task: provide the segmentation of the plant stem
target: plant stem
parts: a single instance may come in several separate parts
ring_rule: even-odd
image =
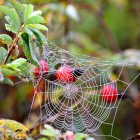
[[[13,43],[12,43],[10,48],[5,59],[3,64],[5,65],[7,61],[10,56],[16,45],[19,40],[18,34],[17,34],[13,41]]]
[[[15,48],[18,41],[19,41],[19,37],[21,34],[25,26],[24,24],[23,24],[20,29],[13,41],[9,50],[8,51],[8,52],[3,64],[5,65],[8,60],[8,59],[10,56],[12,52]]]

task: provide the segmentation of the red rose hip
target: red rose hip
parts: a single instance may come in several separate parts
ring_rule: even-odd
[[[49,68],[48,63],[44,60],[42,60],[38,63],[40,63],[40,68],[35,66],[34,69],[33,73],[35,77],[37,77],[42,74],[43,75],[48,73]]]
[[[102,99],[103,100],[109,103],[112,103],[116,101],[117,99],[117,92],[118,94],[117,87],[113,84],[107,84],[109,85],[104,85],[101,90],[100,94]]]
[[[58,81],[64,84],[74,82],[75,81],[75,77],[73,75],[73,70],[71,66],[67,65],[64,65],[62,66],[58,69],[56,73],[56,77]]]
[[[10,80],[14,81],[16,77],[11,75],[12,76],[7,76]]]

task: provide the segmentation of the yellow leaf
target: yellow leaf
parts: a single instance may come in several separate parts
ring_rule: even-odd
[[[0,137],[1,139],[5,138],[7,140],[23,139],[27,138],[27,136],[29,133],[29,129],[27,127],[20,123],[16,121],[12,120],[4,119],[0,119],[0,131],[1,133]]]

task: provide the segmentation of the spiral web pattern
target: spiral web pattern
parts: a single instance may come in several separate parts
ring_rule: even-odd
[[[62,132],[68,131],[72,131],[75,133],[79,132],[97,135],[100,136],[100,127],[103,125],[107,125],[110,129],[107,135],[112,137],[113,126],[118,107],[121,100],[124,94],[129,87],[133,81],[130,84],[123,80],[122,74],[125,68],[132,65],[130,64],[114,63],[112,62],[90,57],[77,55],[78,56],[74,56],[69,52],[52,45],[48,47],[44,47],[42,58],[43,59],[48,62],[50,71],[48,76],[40,75],[40,79],[33,81],[34,83],[35,93],[37,89],[39,84],[42,78],[44,80],[45,86],[43,92],[44,94],[43,103],[41,106],[41,121],[45,123],[49,123],[56,128]],[[73,72],[76,69],[80,70],[73,75],[78,79],[74,82],[63,84],[55,78],[50,79],[56,72],[59,67],[65,65],[69,65],[73,68]],[[105,99],[101,97],[101,90],[104,85],[108,85],[111,84],[118,89],[120,88],[119,86],[121,83],[121,92],[117,91],[117,95],[121,98],[118,101],[117,97],[114,102],[107,102]],[[116,78],[114,79],[112,78],[112,74],[115,66],[117,69]],[[112,90],[108,89],[109,95],[113,95]],[[108,119],[111,114],[111,123],[109,119]]]

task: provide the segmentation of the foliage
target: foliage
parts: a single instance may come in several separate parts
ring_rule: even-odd
[[[27,128],[22,124],[13,120],[3,119],[1,119],[0,122],[0,139],[12,140],[17,139],[23,139],[27,138],[27,136],[29,132],[28,128]]]
[[[4,24],[6,29],[14,34],[14,37],[13,42],[11,37],[7,34],[1,34],[0,37],[0,42],[7,45],[8,50],[7,51],[4,47],[0,47],[1,56],[0,58],[1,66],[1,71],[4,76],[4,78],[1,82],[9,84],[12,84],[12,81],[9,81],[6,76],[10,74],[15,76],[22,77],[22,67],[19,67],[25,63],[26,63],[26,59],[22,58],[18,58],[16,55],[15,60],[14,60],[10,58],[11,52],[16,48],[14,47],[19,46],[19,43],[23,42],[22,45],[24,53],[26,57],[30,63],[28,63],[29,65],[30,64],[32,68],[32,64],[35,65],[39,66],[39,59],[41,58],[38,58],[36,53],[35,50],[39,48],[41,50],[43,45],[47,45],[47,41],[46,37],[42,34],[40,30],[42,30],[47,31],[47,27],[42,24],[46,22],[42,16],[42,12],[38,10],[39,11],[34,11],[33,9],[33,5],[29,4],[21,4],[17,2],[10,1],[7,6],[0,6],[0,12],[3,13],[8,24]],[[7,62],[6,58],[8,58],[8,62],[9,63],[5,64]]]
[[[128,79],[139,72],[140,66],[139,60],[140,56],[139,46],[140,46],[139,36],[140,32],[139,28],[140,18],[140,6],[139,1],[135,0],[92,0],[83,1],[81,0],[70,1],[64,0],[59,1],[55,0],[19,0],[21,3],[10,0],[0,0],[0,18],[3,19],[3,15],[6,20],[6,24],[1,20],[0,51],[0,84],[1,88],[0,101],[0,115],[3,117],[9,117],[14,116],[15,119],[24,123],[27,119],[28,113],[30,109],[30,105],[33,95],[33,87],[28,82],[28,86],[22,85],[18,87],[14,86],[14,89],[9,86],[5,86],[4,84],[14,85],[14,82],[19,80],[26,81],[28,77],[33,77],[32,71],[34,65],[38,66],[40,58],[41,58],[42,46],[48,44],[47,36],[46,32],[48,31],[47,26],[49,29],[49,40],[61,47],[70,51],[75,54],[86,54],[92,56],[128,63],[134,63],[137,65],[130,70],[130,75],[127,75]],[[132,102],[129,98],[120,104],[119,116],[116,120],[113,132],[114,135],[119,137],[123,140],[133,135],[138,131],[140,131],[139,114],[139,97],[137,100]],[[130,97],[134,97],[139,94],[139,79],[137,79],[132,94],[130,93]],[[49,130],[44,127],[40,133],[45,133],[45,140],[49,133],[53,138],[57,136],[49,131],[54,131],[54,129]],[[106,127],[101,127],[102,134],[110,129]],[[35,100],[36,105],[34,109],[39,109],[38,101]],[[11,49],[12,51],[5,64],[4,63]],[[12,130],[6,127],[6,131],[11,132]],[[35,5],[35,9],[40,9],[35,11],[34,11],[33,3]],[[6,122],[11,123],[16,124],[16,122],[10,121]],[[76,137],[85,137],[78,134]],[[43,140],[44,135],[40,134]],[[111,117],[107,120],[111,122]],[[112,77],[116,75],[111,73]],[[0,129],[4,129],[0,125]],[[128,120],[128,115],[131,121]],[[12,76],[15,78],[8,78]],[[22,3],[28,3],[26,4],[20,4]],[[1,25],[5,25],[5,28]],[[35,118],[40,116],[36,116]]]
[[[4,16],[7,22],[5,25],[6,30],[12,33],[14,37],[12,37],[7,34],[1,34],[0,37],[0,41],[1,45],[0,50],[0,83],[5,84],[13,85],[13,81],[10,76],[16,76],[22,80],[28,73],[28,77],[29,75],[29,70],[28,68],[32,69],[33,65],[40,66],[39,63],[39,59],[35,51],[37,49],[41,50],[43,45],[47,45],[47,40],[45,36],[41,32],[42,30],[47,31],[47,27],[44,25],[45,21],[43,17],[41,16],[42,12],[38,10],[39,11],[34,11],[33,6],[34,5],[28,4],[21,4],[17,2],[9,1],[9,3],[5,6],[0,6],[0,11]],[[2,119],[0,121],[0,133],[1,139],[5,139],[9,140],[14,139],[25,139],[27,136],[29,132],[28,128],[27,128],[23,125],[15,121]],[[16,53],[14,57],[12,53],[17,49],[19,49],[19,47],[23,47],[23,52],[26,57],[26,58],[19,57]]]

